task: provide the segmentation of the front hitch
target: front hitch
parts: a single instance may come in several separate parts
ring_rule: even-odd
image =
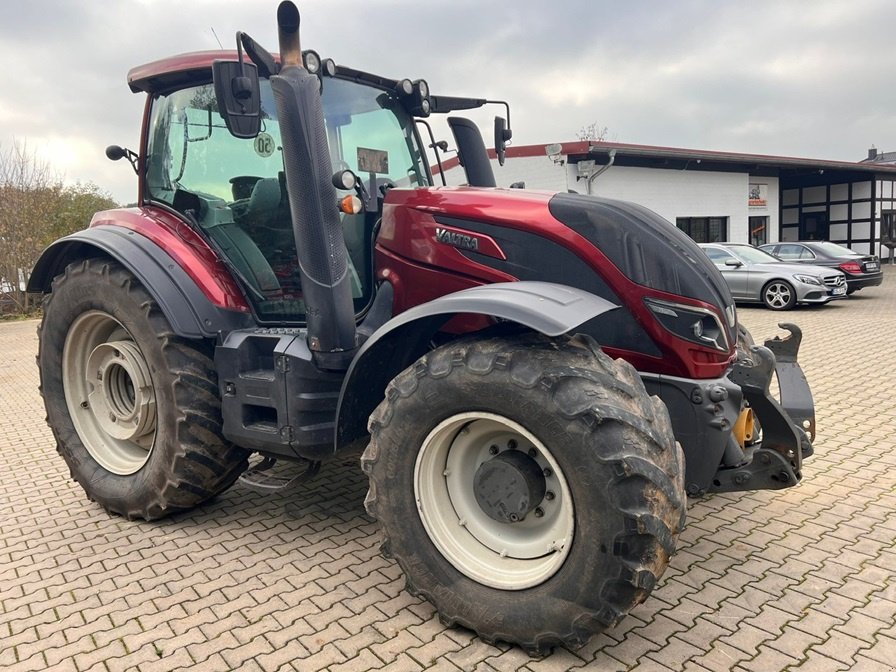
[[[793,324],[781,323],[777,326],[791,333],[783,338],[776,337],[765,340],[765,347],[769,348],[775,356],[775,369],[777,374],[781,404],[791,418],[808,436],[808,453],[803,450],[803,457],[811,455],[811,441],[814,441],[816,432],[814,400],[805,375],[797,361],[802,335],[800,328]]]
[[[778,489],[795,485],[801,478],[802,458],[812,454],[811,440],[815,430],[814,402],[806,378],[797,362],[797,355],[802,335],[799,328],[791,324],[780,324],[791,334],[783,339],[776,338],[767,340],[764,346],[751,346],[745,356],[735,363],[727,377],[740,387],[761,428],[762,436],[760,445],[745,449],[745,462],[739,466],[719,469],[714,478],[710,491],[736,491],[762,489]],[[782,403],[774,399],[770,392],[771,380],[777,372]]]

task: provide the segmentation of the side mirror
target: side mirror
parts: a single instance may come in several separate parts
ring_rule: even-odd
[[[729,258],[725,260],[724,265],[728,267],[736,268],[740,268],[744,264],[738,260]]]
[[[213,63],[213,78],[219,113],[223,118],[229,132],[235,137],[251,139],[257,136],[261,127],[261,109],[258,70],[256,64],[237,61],[228,61],[218,60]]]
[[[494,122],[494,134],[495,150],[499,165],[503,166],[505,162],[506,142],[512,138],[512,130],[507,127],[507,121],[502,117],[496,116]]]

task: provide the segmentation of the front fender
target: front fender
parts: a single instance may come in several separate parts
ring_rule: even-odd
[[[45,250],[32,270],[27,288],[27,292],[44,293],[51,291],[53,279],[64,271],[68,264],[92,257],[103,256],[114,259],[128,269],[157,302],[177,335],[187,338],[204,338],[248,326],[251,318],[245,313],[223,309],[213,304],[186,271],[158,245],[149,239],[126,228],[113,226],[98,226],[81,231],[56,241]]]
[[[373,333],[360,349],[351,363],[342,386],[337,409],[335,451],[367,435],[367,418],[383,398],[389,381],[428,350],[433,336],[453,316],[459,314],[479,314],[517,323],[551,337],[560,336],[601,314],[619,307],[604,299],[579,289],[547,282],[524,281],[491,284],[463,290],[412,308],[393,318]]]

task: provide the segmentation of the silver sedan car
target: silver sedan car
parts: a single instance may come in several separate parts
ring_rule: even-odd
[[[699,245],[725,277],[735,302],[760,302],[772,310],[788,310],[799,304],[823,304],[835,299],[845,298],[847,289],[844,274],[837,270],[819,266],[786,263],[767,253],[748,244],[728,243],[707,243]]]

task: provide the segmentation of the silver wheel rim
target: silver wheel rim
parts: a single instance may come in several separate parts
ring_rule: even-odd
[[[72,324],[66,337],[62,360],[62,378],[66,403],[75,428],[88,453],[106,470],[119,475],[128,475],[137,472],[148,460],[156,433],[156,402],[150,372],[142,353],[130,335],[117,320],[102,311],[90,311],[79,316]]]
[[[503,416],[480,412],[470,412],[453,416],[443,421],[429,433],[419,451],[415,465],[414,482],[416,502],[421,520],[431,541],[454,568],[479,583],[499,589],[520,590],[543,583],[558,571],[568,556],[574,533],[574,509],[572,496],[562,469],[543,443],[519,424]],[[536,509],[519,522],[502,523],[487,515],[478,504],[474,491],[474,477],[481,464],[508,450],[521,450],[535,461],[545,475],[547,493]]]
[[[782,308],[787,306],[791,300],[792,296],[792,291],[789,286],[783,283],[772,283],[765,289],[765,299],[767,304],[774,308]]]

